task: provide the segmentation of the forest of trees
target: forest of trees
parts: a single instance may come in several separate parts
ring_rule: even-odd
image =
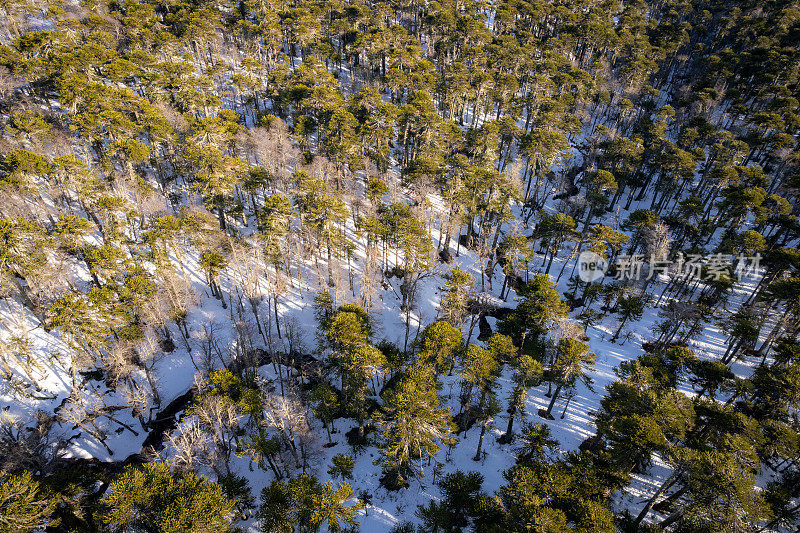
[[[322,531],[603,533],[796,531],[800,526],[800,152],[800,4],[791,0],[434,0],[422,2],[399,0],[4,0],[0,10],[0,532],[313,532]],[[596,280],[587,280],[580,258],[588,255],[609,266]]]

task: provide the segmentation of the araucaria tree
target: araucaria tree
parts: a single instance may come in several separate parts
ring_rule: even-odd
[[[448,408],[441,407],[432,368],[421,363],[410,366],[394,388],[384,393],[386,415],[382,424],[384,441],[381,447],[382,461],[386,476],[387,487],[395,487],[407,486],[409,478],[423,476],[426,464],[433,460],[441,448],[442,442],[455,428]]]

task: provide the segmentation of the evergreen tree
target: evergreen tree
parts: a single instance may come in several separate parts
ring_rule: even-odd
[[[149,463],[139,467],[129,467],[115,480],[102,500],[103,507],[102,520],[110,531],[139,531],[146,532],[156,527],[159,531],[229,531],[231,527],[230,519],[234,503],[224,495],[220,486],[207,482],[191,473],[178,474],[170,472],[169,466],[163,463]]]
[[[407,479],[415,475],[424,476],[424,460],[430,460],[439,451],[441,442],[454,428],[448,408],[440,407],[433,373],[430,368],[420,363],[410,366],[393,389],[387,390],[383,393],[385,403],[386,417],[382,422],[384,442],[381,450],[384,468],[388,476],[387,480],[388,486],[395,487],[407,486]]]
[[[58,525],[58,520],[53,516],[58,504],[58,499],[40,487],[40,483],[32,477],[31,472],[25,472],[20,475],[6,476],[0,483],[0,530],[4,533],[30,532]]]
[[[463,347],[462,333],[446,321],[438,320],[425,328],[421,335],[419,360],[431,365],[442,371],[446,369],[452,374],[456,359]]]
[[[546,410],[542,411],[542,416],[546,418],[552,418],[551,411],[564,386],[572,387],[578,379],[588,386],[591,381],[587,374],[593,367],[596,360],[596,355],[589,351],[589,346],[580,341],[569,338],[561,338],[558,343],[556,360],[551,370],[556,387],[552,395],[551,400]]]
[[[567,306],[562,302],[550,278],[543,274],[538,274],[518,291],[523,298],[518,304],[516,308],[505,320],[501,325],[501,331],[506,332],[514,338],[516,344],[524,351],[530,348],[526,343],[529,338],[533,341],[537,341],[553,323],[564,319],[568,312]]]
[[[420,506],[416,512],[423,522],[424,531],[462,531],[469,526],[472,519],[477,519],[480,512],[480,500],[487,498],[482,492],[483,476],[476,472],[465,473],[460,470],[447,475],[436,483],[442,494],[441,502],[431,501],[427,506]]]
[[[344,454],[337,454],[332,459],[333,466],[327,471],[332,477],[341,476],[343,480],[348,479],[352,479],[352,474],[355,464],[354,460],[351,456]]]

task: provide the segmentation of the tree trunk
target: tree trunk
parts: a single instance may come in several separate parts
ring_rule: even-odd
[[[512,441],[513,437],[513,426],[516,413],[516,408],[512,408],[509,414],[507,429],[505,433],[502,437],[503,443],[507,443]]]
[[[639,525],[649,512],[659,497],[675,483],[677,482],[680,476],[677,470],[668,478],[665,481],[654,494],[634,521],[634,525],[638,527]]]
[[[546,418],[552,417],[551,412],[563,386],[562,384],[559,384],[554,391],[550,402],[548,407],[546,411]]]
[[[475,461],[479,461],[481,453],[482,445],[486,429],[486,423],[485,420],[482,424],[478,445],[475,457],[472,459]]]

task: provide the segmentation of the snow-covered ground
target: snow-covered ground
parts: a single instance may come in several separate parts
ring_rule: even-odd
[[[631,331],[614,342],[609,341],[618,324],[612,315],[587,330],[590,346],[597,355],[595,370],[591,373],[592,391],[580,383],[562,419],[565,398],[559,399],[553,412],[555,419],[551,421],[540,418],[536,412],[549,404],[546,383],[530,390],[525,412],[515,424],[520,428],[524,420],[547,424],[563,450],[576,450],[582,441],[595,433],[593,414],[598,408],[606,386],[616,379],[614,368],[620,363],[642,354],[641,343],[654,337],[658,309],[649,306],[641,320],[629,322],[624,331]],[[2,391],[3,417],[31,420],[36,410],[55,411],[72,390],[68,362],[58,357],[67,351],[57,332],[46,333],[23,308],[6,300],[0,308],[3,340],[27,332],[41,390],[28,397],[16,394],[7,384]],[[219,301],[211,296],[193,254],[186,253],[184,266],[199,300],[186,317],[194,354],[189,354],[183,342],[176,340],[177,348],[157,363],[155,375],[161,394],[161,408],[191,387],[197,373],[193,359],[198,357],[204,327],[212,324],[220,347],[236,342],[231,308],[223,309]],[[439,496],[430,466],[424,478],[412,481],[410,489],[390,493],[380,485],[381,467],[375,464],[377,448],[369,447],[357,456],[352,485],[356,492],[365,490],[373,495],[372,506],[361,513],[359,519],[364,532],[386,531],[399,521],[416,519],[414,513],[417,506]],[[504,483],[503,472],[514,464],[513,445],[500,445],[496,439],[506,427],[505,411],[501,411],[484,440],[482,461],[473,461],[480,431],[476,426],[460,436],[453,450],[442,449],[435,460],[444,464],[439,475],[460,470],[480,472],[485,478],[484,489],[491,494]],[[103,418],[97,424],[110,432],[106,443],[113,455],[92,436],[64,422],[59,430],[65,438],[71,437],[69,451],[73,456],[94,457],[104,460],[120,460],[141,450],[146,434],[128,409],[114,412],[115,418],[132,429]],[[437,265],[439,275],[424,278],[412,319],[411,334],[415,335],[419,322],[424,326],[436,319],[442,273],[456,266],[480,278],[478,257],[463,246],[452,265]],[[399,312],[399,289],[379,287],[371,314],[376,325],[376,341],[382,337],[402,347],[405,333],[404,315]],[[303,291],[298,287],[288,291],[280,301],[279,312],[282,324],[293,322],[299,325],[304,344],[312,349],[316,342],[313,303],[317,290]],[[353,421],[337,420],[333,447],[322,447],[325,433],[319,421],[311,421],[320,437],[318,448],[312,455],[311,472],[324,481],[333,455],[353,452],[343,433],[354,426]],[[638,508],[668,472],[657,459],[650,476],[637,476],[616,502],[619,507]],[[692,345],[699,357],[718,360],[725,350],[726,334],[710,324]],[[86,406],[102,400],[106,405],[125,405],[127,401],[100,381],[88,380],[81,390]],[[274,475],[269,471],[251,470],[249,457],[235,458],[234,469],[249,480],[254,495],[271,482]],[[458,411],[458,376],[444,376],[441,397],[454,413]],[[509,369],[505,369],[499,381],[498,397],[504,407],[512,387]],[[498,295],[503,275],[497,266],[495,279],[489,292]],[[737,286],[732,302],[745,298],[752,286]],[[735,363],[733,369],[740,376],[748,375],[750,370],[745,363]],[[226,272],[222,279],[223,291],[229,292],[232,281]],[[264,378],[275,378],[272,367],[267,365],[261,369]],[[542,258],[538,255],[531,263],[532,272],[539,270]],[[351,292],[345,291],[337,305],[353,300]],[[559,293],[567,293],[566,274],[558,285]],[[563,257],[554,262],[551,272],[558,273]],[[508,297],[508,305],[514,306],[515,296],[513,289]],[[245,524],[254,532],[257,527],[252,519]],[[690,386],[683,384],[684,391],[691,394]],[[262,303],[261,315],[269,312]],[[494,329],[495,319],[488,320]],[[362,249],[355,256],[363,256]]]
[[[591,348],[597,355],[595,370],[591,372],[592,390],[580,383],[562,419],[565,397],[558,400],[552,421],[539,418],[537,411],[548,406],[547,383],[531,389],[526,408],[515,424],[518,429],[524,420],[547,424],[563,450],[576,450],[581,442],[595,433],[594,416],[606,387],[616,379],[614,367],[641,354],[641,343],[654,339],[659,310],[648,305],[642,318],[625,325],[626,334],[614,342],[610,340],[618,325],[616,317],[608,316],[587,331]],[[18,391],[12,382],[0,385],[1,416],[29,423],[38,409],[50,413],[62,408],[73,387],[65,341],[57,331],[46,332],[34,317],[21,306],[4,299],[0,305],[0,342],[8,345],[16,335],[29,338],[33,371],[42,390]],[[197,304],[191,307],[187,320],[191,355],[175,330],[176,348],[157,363],[154,374],[160,391],[162,408],[187,391],[194,383],[197,372],[195,359],[200,354],[204,328],[213,324],[219,346],[227,347],[236,342],[232,305],[226,310],[209,292],[194,250],[186,250],[183,267],[197,296]],[[433,467],[428,468],[424,478],[412,481],[411,488],[391,493],[380,485],[381,467],[375,464],[377,448],[371,446],[357,456],[352,483],[356,493],[364,489],[373,495],[372,505],[360,514],[359,520],[364,532],[384,532],[402,520],[416,521],[416,507],[440,496],[433,482]],[[484,490],[491,494],[504,483],[503,472],[514,464],[513,445],[496,443],[506,424],[504,409],[484,439],[482,460],[473,461],[481,429],[472,427],[451,450],[443,449],[436,459],[443,464],[441,475],[457,470],[478,472],[484,476]],[[64,421],[56,431],[69,443],[69,455],[117,461],[140,451],[147,435],[129,409],[114,412],[115,421],[100,417],[96,424],[108,432],[107,448],[90,434]],[[480,260],[472,251],[463,247],[452,265],[436,265],[437,275],[424,278],[411,320],[411,335],[437,318],[441,275],[454,266],[470,272],[480,285]],[[375,342],[382,338],[402,347],[406,330],[405,317],[400,311],[399,288],[383,288],[379,285],[370,312],[376,327]],[[316,346],[313,301],[320,287],[312,286],[310,291],[292,287],[280,298],[278,313],[282,324],[297,323],[306,347]],[[325,481],[334,454],[353,453],[343,434],[355,425],[352,421],[336,420],[335,446],[323,447],[325,433],[319,421],[311,421],[320,441],[312,457],[311,472]],[[638,476],[615,503],[620,508],[638,509],[668,472],[657,458],[649,476]],[[726,348],[727,335],[712,323],[690,344],[699,357],[718,361]],[[101,381],[87,379],[80,390],[84,404],[127,405],[128,401]],[[271,471],[251,470],[248,457],[236,457],[233,468],[248,479],[255,496],[274,479]],[[458,411],[458,376],[443,377],[440,395],[454,413]],[[504,408],[512,388],[509,369],[505,369],[499,381],[498,397]],[[737,286],[728,308],[747,298],[756,280],[749,280]],[[503,280],[500,267],[496,265],[494,282],[485,289],[497,297]],[[363,241],[355,252],[356,286],[364,258]],[[752,370],[746,362],[735,362],[732,368],[738,376],[748,376]],[[221,283],[224,293],[229,294],[233,285],[230,271],[225,271]],[[551,273],[558,273],[568,252],[566,247],[552,265]],[[348,289],[339,294],[336,305],[356,300]],[[532,273],[541,270],[542,258],[538,253],[530,263]],[[266,379],[275,379],[273,368],[267,365],[260,370]],[[559,294],[567,293],[567,274],[558,283]],[[343,68],[339,78],[343,87],[348,85],[349,73]],[[262,317],[270,314],[265,300],[258,311]],[[439,200],[432,198],[440,217],[445,215]],[[253,518],[243,525],[252,531],[258,530]],[[506,300],[513,307],[516,296],[513,289]],[[554,212],[557,203],[551,199],[545,208]],[[685,382],[681,388],[688,394],[694,393]],[[439,233],[434,229],[431,233],[436,246]],[[14,372],[23,380],[23,370],[17,367]],[[660,292],[660,283],[652,284]],[[494,329],[495,319],[488,319]]]

